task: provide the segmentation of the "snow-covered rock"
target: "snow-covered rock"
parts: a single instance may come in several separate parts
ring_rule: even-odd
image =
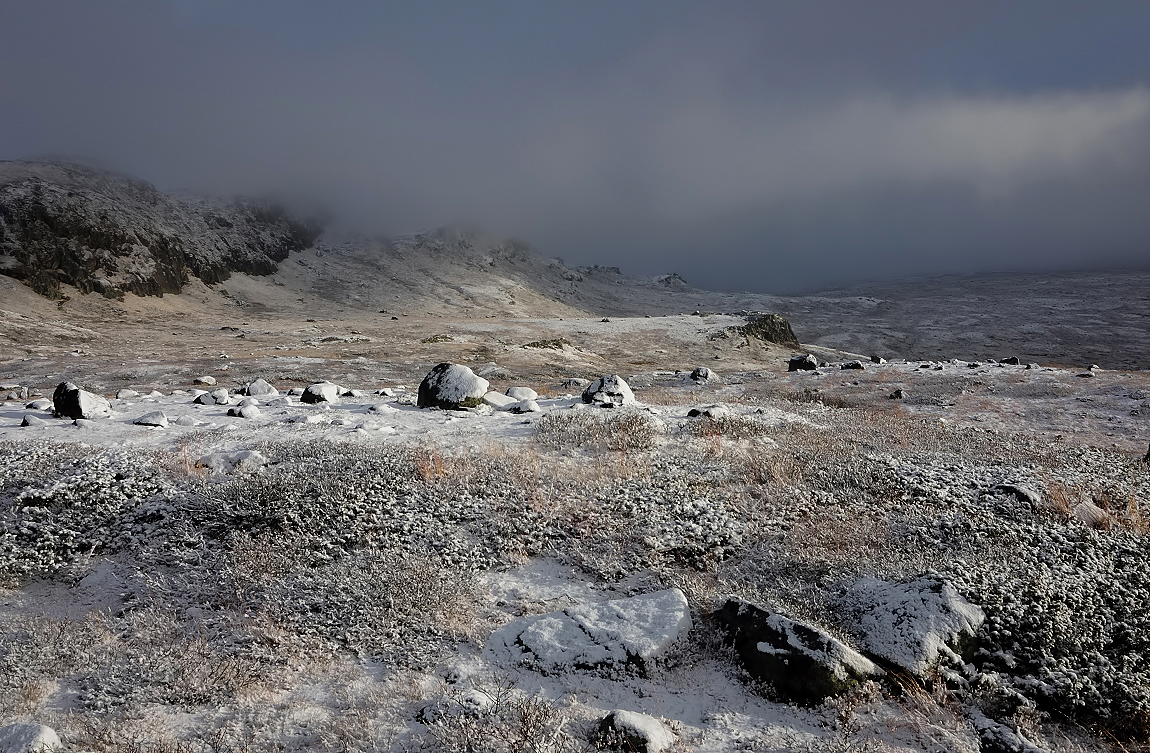
[[[963,598],[950,583],[929,578],[923,578],[907,583],[890,583],[871,577],[865,577],[856,582],[844,598],[846,609],[852,613],[865,651],[880,660],[888,662],[920,678],[928,678],[944,659],[952,663],[962,663],[964,656],[969,657],[975,645],[975,636],[986,618],[982,609]]]
[[[39,417],[27,413],[23,418],[21,423],[21,427],[36,427],[48,425],[48,422]]]
[[[209,375],[207,375],[198,377],[193,380],[193,384],[199,385],[214,386],[216,383],[216,379]]]
[[[629,386],[620,375],[603,375],[586,387],[582,394],[582,403],[598,405],[602,407],[615,407],[635,404],[636,400]]]
[[[781,694],[792,700],[803,703],[817,703],[829,696],[841,694],[868,677],[881,675],[882,671],[871,661],[822,629],[810,623],[802,622],[741,599],[732,598],[714,615],[714,619],[726,635],[727,642],[733,645],[744,667],[753,678],[770,684]]]
[[[250,405],[241,405],[229,408],[227,415],[231,417],[239,417],[247,419],[251,419],[259,417],[262,414],[257,406],[249,404]]]
[[[445,409],[458,409],[478,406],[489,389],[489,382],[476,374],[467,366],[445,362],[439,364],[431,370],[419,385],[417,404],[419,408],[437,407]]]
[[[494,391],[489,391],[482,397],[482,402],[498,410],[504,410],[510,406],[515,404],[519,401],[517,399]]]
[[[542,409],[536,401],[532,399],[524,399],[516,402],[506,407],[506,410],[512,413],[518,414],[542,412]]]
[[[715,372],[709,368],[700,366],[695,368],[691,373],[691,379],[697,382],[706,382],[715,380],[717,376]]]
[[[324,381],[309,385],[302,393],[300,397],[301,402],[310,404],[323,403],[335,404],[339,402],[339,395],[342,389],[337,385],[328,381]]]
[[[693,408],[688,411],[688,417],[704,417],[714,419],[719,419],[729,416],[731,412],[728,406],[721,404],[715,404],[715,405]]]
[[[103,397],[83,390],[71,382],[62,382],[55,389],[53,395],[53,410],[55,416],[77,419],[91,419],[106,418],[112,415],[111,404]]]
[[[591,380],[580,378],[569,378],[561,381],[560,385],[563,389],[578,390],[584,390],[591,382]]]
[[[220,405],[226,405],[230,402],[231,396],[227,389],[219,388],[208,393],[208,394],[214,403]]]
[[[254,397],[245,397],[239,401],[237,405],[240,407],[253,406],[259,406],[260,404],[258,399]]]
[[[863,362],[859,360],[850,360],[840,364],[840,370],[865,370],[865,366]]]
[[[257,471],[268,464],[266,457],[258,451],[252,450],[242,450],[234,452],[219,451],[205,455],[199,460],[199,465],[210,469],[215,473],[246,472]]]
[[[489,644],[490,650],[514,662],[526,664],[544,672],[576,668],[634,665],[642,671],[663,655],[667,649],[691,629],[690,611],[684,593],[677,588],[649,594],[568,608],[564,610],[518,620],[495,632]]]
[[[527,387],[517,386],[507,388],[505,395],[519,401],[528,400],[537,400],[539,396],[535,390]]]
[[[140,396],[137,391],[129,389],[122,389],[117,392],[116,398],[120,400],[126,400],[138,398]]]
[[[60,750],[63,746],[57,734],[51,727],[34,723],[15,723],[0,728],[0,753],[49,753],[53,751]]]
[[[630,753],[661,753],[671,747],[675,742],[675,735],[657,718],[641,713],[617,709],[608,714],[599,724],[599,737],[601,744]]]
[[[52,408],[52,403],[49,399],[39,398],[26,404],[26,409],[46,411]]]
[[[144,426],[167,428],[169,425],[169,420],[163,411],[152,411],[141,416],[134,421],[134,424]]]
[[[242,391],[242,394],[254,397],[261,397],[276,396],[280,393],[275,387],[262,378],[258,378],[246,384]]]

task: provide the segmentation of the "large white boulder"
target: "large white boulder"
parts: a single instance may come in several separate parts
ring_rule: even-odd
[[[514,386],[507,389],[506,395],[519,401],[528,400],[537,400],[538,396],[537,392],[531,388],[519,386]]]
[[[667,649],[691,629],[690,611],[684,593],[677,588],[639,596],[568,608],[561,611],[520,619],[495,632],[489,644],[492,651],[517,663],[522,663],[544,672],[575,668],[633,665],[642,670],[663,655]]]
[[[636,400],[631,390],[623,378],[618,375],[603,375],[591,383],[582,393],[582,399],[583,403],[598,405],[604,407],[615,407],[635,404]]]
[[[300,401],[303,403],[315,404],[316,403],[338,403],[340,394],[342,390],[340,386],[328,381],[324,381],[310,385],[304,390],[300,396]]]
[[[445,362],[439,364],[430,371],[419,386],[417,404],[419,408],[437,407],[445,409],[458,409],[479,406],[489,389],[489,382],[475,374],[469,367]]]
[[[265,380],[261,378],[257,378],[246,385],[243,390],[244,395],[256,397],[265,397],[278,395],[279,391],[273,386]]]

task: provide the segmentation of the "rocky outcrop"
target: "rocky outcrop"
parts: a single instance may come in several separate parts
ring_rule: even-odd
[[[137,179],[66,163],[0,162],[0,273],[19,279],[44,297],[61,298],[61,285],[71,285],[83,292],[121,299],[126,292],[150,297],[179,292],[193,274],[208,284],[226,280],[234,271],[263,276],[274,272],[291,251],[309,248],[320,234],[320,225],[295,218],[278,206],[252,201],[227,202],[172,197]]]
[[[821,628],[739,599],[730,599],[714,616],[716,623],[725,634],[727,643],[733,646],[749,676],[772,686],[784,697],[802,703],[818,703],[828,696],[839,695],[863,680],[883,673],[874,663]]]
[[[773,313],[748,315],[748,324],[737,328],[738,333],[748,338],[799,348],[799,342],[793,331],[789,322],[783,315]]]

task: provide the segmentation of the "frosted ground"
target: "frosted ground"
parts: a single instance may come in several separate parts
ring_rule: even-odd
[[[599,721],[612,710],[639,712],[658,720],[673,750],[1086,750],[1143,745],[1150,707],[1145,504],[1150,488],[1144,453],[1150,382],[1144,373],[966,362],[894,362],[787,374],[788,348],[712,337],[745,319],[687,317],[493,323],[504,343],[485,339],[483,322],[418,322],[426,337],[406,345],[424,364],[323,351],[373,345],[293,333],[274,346],[275,327],[250,324],[245,338],[268,350],[220,354],[220,333],[203,359],[172,364],[127,350],[130,360],[112,363],[70,350],[6,362],[11,381],[48,395],[63,375],[111,397],[112,417],[76,423],[27,406],[36,395],[7,400],[0,409],[3,591],[0,718],[49,724],[75,750],[352,750],[594,750]],[[900,584],[924,576],[949,583],[987,615],[971,660],[934,668],[923,681],[893,671],[815,705],[795,704],[748,676],[709,616],[734,595],[821,626],[851,647],[868,645],[853,594],[861,578]],[[678,588],[685,595],[689,622],[649,664],[561,667],[519,660],[498,639],[521,620]],[[428,359],[467,360],[500,391],[519,384],[537,390],[540,413],[419,410],[413,393]],[[202,406],[195,390],[238,388],[261,376],[285,392],[328,377],[346,389],[339,403],[308,405],[289,395],[260,398],[257,418],[228,416],[243,396]],[[572,377],[619,370],[634,388],[638,406],[612,410],[584,406]],[[170,420],[166,429],[133,423],[158,409]],[[691,407],[728,406],[714,418],[689,418]],[[716,370],[712,380],[692,380],[689,370],[701,362]],[[610,353],[626,341],[642,343],[622,357]],[[593,336],[599,352],[574,343]]]

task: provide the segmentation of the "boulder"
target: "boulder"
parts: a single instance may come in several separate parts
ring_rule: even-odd
[[[117,392],[116,398],[120,400],[126,400],[138,398],[141,395],[136,391],[129,389],[122,389]]]
[[[1009,356],[1002,359],[998,362],[1006,365],[1019,365],[1020,361],[1018,357],[1014,356]]]
[[[206,405],[212,405],[216,404],[215,398],[213,397],[211,393],[205,392],[201,392],[194,397],[193,402],[197,404]]]
[[[489,391],[482,397],[482,402],[498,410],[504,410],[518,402],[518,399],[493,391]]]
[[[888,361],[884,358],[873,354],[870,358],[871,362],[875,364],[884,364]]]
[[[326,403],[334,404],[339,402],[340,387],[337,385],[328,381],[324,381],[309,385],[302,393],[299,397],[301,402],[309,404]]]
[[[491,650],[517,663],[525,664],[545,673],[575,668],[585,669],[632,666],[643,672],[691,629],[690,611],[684,593],[677,588],[638,596],[568,608],[560,611],[520,619],[495,632],[489,644]]]
[[[27,403],[25,407],[32,410],[46,411],[52,408],[52,401],[42,398],[40,398]]]
[[[247,419],[251,419],[259,417],[261,413],[258,407],[254,405],[245,405],[229,408],[227,415],[231,417],[239,417]]]
[[[211,376],[202,376],[194,379],[193,384],[199,385],[214,386],[216,383],[216,379]]]
[[[632,405],[636,403],[633,393],[623,378],[618,375],[603,375],[586,387],[582,394],[582,403],[597,405],[601,407],[614,407]]]
[[[238,402],[238,407],[255,406],[261,405],[258,399],[254,397],[245,397]]]
[[[399,410],[385,403],[380,403],[374,405],[369,408],[369,412],[380,414],[386,414],[395,413]]]
[[[153,411],[143,415],[136,419],[133,423],[137,425],[166,428],[169,426],[169,421],[166,415],[161,411]]]
[[[900,400],[905,398],[907,393],[903,388],[897,388],[892,391],[889,396],[889,399]]]
[[[715,372],[709,368],[700,366],[695,368],[690,375],[691,379],[697,382],[704,382],[713,380],[717,378],[717,376]]]
[[[111,405],[104,397],[84,391],[74,384],[69,382],[62,382],[55,389],[53,395],[53,412],[56,417],[65,417],[75,419],[89,419],[106,418],[112,415]]]
[[[469,368],[462,365],[445,362],[437,365],[428,373],[419,386],[417,404],[421,408],[435,407],[454,410],[478,406],[488,391],[489,383],[486,379],[478,376]]]
[[[227,389],[219,388],[208,393],[215,404],[222,405],[226,405],[230,402],[231,396]]]
[[[976,634],[986,618],[982,609],[963,598],[950,583],[930,578],[922,578],[906,583],[890,583],[871,577],[864,577],[855,583],[843,598],[845,609],[853,615],[865,652],[879,661],[905,671],[920,679],[928,679],[943,661],[961,664],[971,657],[976,647]]]
[[[609,749],[624,751],[628,753],[661,753],[671,747],[675,742],[675,734],[659,719],[645,714],[623,710],[614,710],[599,723],[599,744]]]
[[[809,354],[798,355],[791,357],[788,362],[788,372],[814,370],[818,368],[818,361],[813,355]]]
[[[242,394],[254,397],[262,397],[275,396],[279,395],[279,391],[265,380],[261,378],[257,378],[246,385],[242,390]]]
[[[53,751],[61,750],[63,746],[56,732],[50,727],[34,723],[15,723],[0,728],[0,753],[49,753]]]
[[[731,598],[713,616],[718,626],[725,633],[727,644],[733,646],[747,672],[755,679],[770,684],[784,697],[800,703],[815,704],[830,696],[841,694],[865,679],[883,673],[873,662],[817,626],[794,619],[741,599]]]
[[[537,400],[539,396],[535,390],[525,387],[518,386],[508,388],[505,395],[519,401],[530,400]]]
[[[22,427],[35,427],[48,425],[48,423],[41,418],[27,413],[23,418],[20,425]]]
[[[844,361],[840,366],[840,370],[864,370],[865,366],[862,361],[858,360]]]
[[[536,401],[532,399],[525,399],[507,406],[506,410],[512,413],[518,414],[531,413],[537,413],[542,412],[542,409]]]

